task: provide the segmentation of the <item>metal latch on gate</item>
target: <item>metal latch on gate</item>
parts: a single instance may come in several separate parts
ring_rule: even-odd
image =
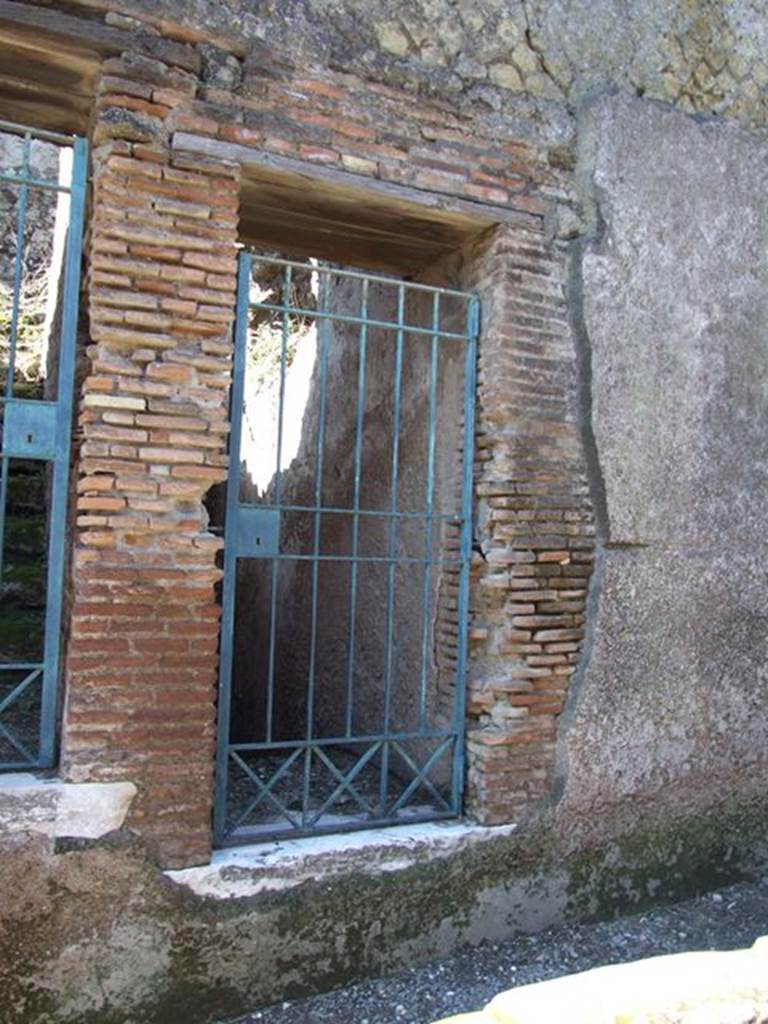
[[[234,543],[236,555],[240,557],[269,557],[279,555],[280,512],[276,509],[264,509],[256,507],[241,507],[236,510],[232,544]]]
[[[4,407],[2,446],[2,454],[9,457],[40,459],[53,459],[56,455],[56,423],[58,406],[54,403],[32,400],[8,400]]]

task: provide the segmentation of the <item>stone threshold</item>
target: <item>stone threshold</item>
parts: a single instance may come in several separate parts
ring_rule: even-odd
[[[497,838],[512,835],[517,825],[483,826],[467,822],[434,822],[430,823],[396,826],[341,834],[317,836],[247,845],[215,851],[209,865],[163,872],[168,878],[199,895],[223,900],[252,897],[267,892],[284,891],[310,880],[323,882],[342,875],[361,873],[369,875],[403,870],[435,859],[451,856]]]
[[[138,788],[130,782],[90,783],[69,783],[55,777],[46,778],[30,773],[12,773],[0,776],[0,834],[31,832],[45,835],[52,839],[68,837],[95,839],[122,827]]]

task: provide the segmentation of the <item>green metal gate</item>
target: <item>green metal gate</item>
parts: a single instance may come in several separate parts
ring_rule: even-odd
[[[461,812],[467,612],[471,531],[473,425],[478,301],[472,294],[312,264],[297,263],[245,252],[240,259],[224,565],[216,829],[219,843],[354,829],[456,816]]]
[[[54,764],[61,625],[76,332],[88,150],[85,140],[0,122],[0,406],[1,426],[0,469],[0,770],[45,768]]]

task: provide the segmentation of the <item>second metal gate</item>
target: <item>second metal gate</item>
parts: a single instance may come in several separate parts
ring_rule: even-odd
[[[469,568],[471,545],[473,423],[478,302],[472,294],[307,263],[296,263],[245,252],[240,258],[225,545],[215,834],[220,842],[336,831],[457,816],[461,810]]]
[[[66,518],[67,514],[74,369],[88,148],[85,140],[0,122],[0,771],[51,767],[55,758],[57,691],[60,663]]]

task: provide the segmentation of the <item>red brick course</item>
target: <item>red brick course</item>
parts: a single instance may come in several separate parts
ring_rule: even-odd
[[[131,79],[137,69],[108,62],[121,78],[105,80],[94,116],[94,182],[89,254],[90,375],[85,378],[80,401],[77,529],[63,740],[63,770],[69,777],[95,779],[129,778],[140,787],[131,818],[167,866],[203,862],[209,857],[219,610],[213,589],[220,576],[215,557],[221,542],[209,533],[201,498],[212,483],[225,479],[236,232],[232,216],[237,207],[237,173],[231,166],[206,167],[204,174],[173,166],[165,126],[172,104],[187,97],[176,89],[180,72],[153,70],[154,83]],[[149,115],[158,122],[144,141],[122,137],[108,114],[117,106]],[[150,92],[153,102],[131,98],[130,89]]]
[[[485,824],[524,820],[553,789],[558,722],[582,644],[587,590],[594,551],[594,525],[578,422],[576,354],[565,311],[566,254],[563,246],[546,238],[544,231],[511,227],[497,232],[476,260],[476,286],[485,300],[479,360],[476,462],[477,534],[483,553],[474,560],[467,743],[469,813]]]

